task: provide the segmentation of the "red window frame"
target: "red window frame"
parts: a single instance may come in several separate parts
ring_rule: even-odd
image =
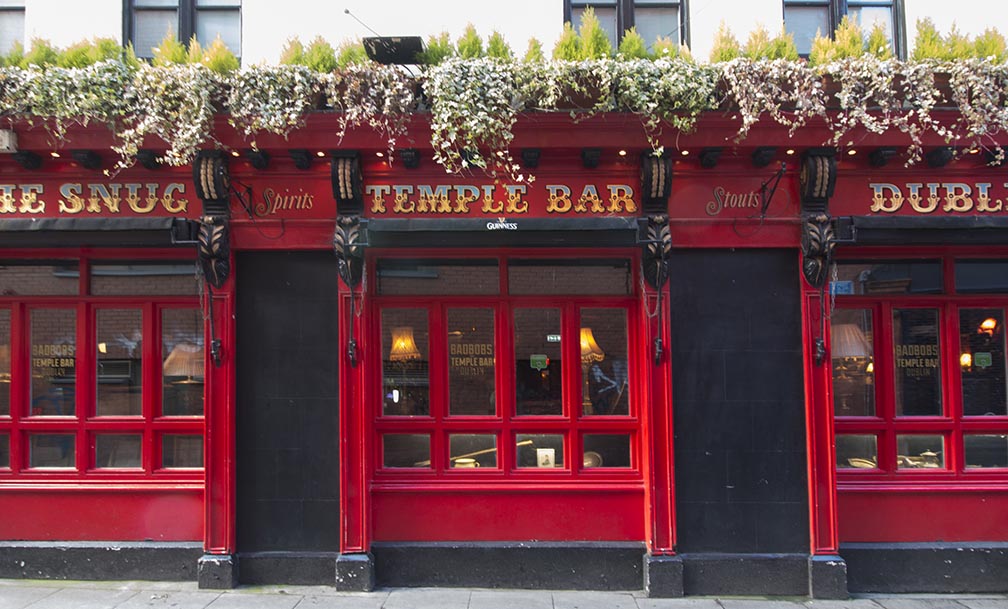
[[[541,251],[510,251],[507,255],[431,252],[378,252],[371,260],[411,258],[457,260],[464,258],[496,259],[501,280],[497,294],[456,296],[374,295],[371,302],[373,323],[369,329],[373,375],[369,380],[369,416],[374,438],[371,454],[374,481],[383,484],[407,483],[440,485],[469,480],[512,485],[553,483],[568,484],[638,482],[642,479],[641,402],[639,395],[639,323],[639,263],[635,252],[594,250],[590,252],[565,252],[563,256]],[[448,308],[490,308],[494,313],[496,407],[494,416],[448,415],[447,366],[436,364],[447,352],[444,342],[436,338],[447,332],[445,322]],[[427,308],[431,340],[429,378],[431,385],[429,416],[382,415],[381,311],[385,308]],[[562,322],[563,411],[561,415],[520,415],[515,414],[513,311],[517,308],[560,308]],[[629,409],[627,415],[580,415],[580,404],[582,397],[577,310],[587,308],[615,308],[626,312]],[[624,258],[630,261],[632,289],[629,295],[598,296],[580,295],[512,295],[508,293],[508,261],[517,259],[574,260],[585,258]],[[383,468],[383,435],[390,433],[417,433],[430,435],[431,468]],[[450,434],[495,434],[497,439],[497,468],[448,468]],[[517,467],[515,445],[517,434],[562,434],[564,438],[564,466],[555,468]],[[592,433],[629,434],[630,467],[582,468],[583,436]],[[368,281],[375,282],[373,262]]]
[[[904,486],[924,485],[935,489],[946,483],[958,487],[1002,487],[1008,484],[1008,468],[966,468],[963,437],[966,433],[1008,435],[1008,416],[964,416],[962,401],[962,376],[959,359],[960,342],[959,310],[974,308],[1003,308],[1008,314],[1008,293],[956,294],[954,268],[957,260],[1008,261],[1008,248],[945,248],[916,248],[910,253],[889,248],[867,248],[845,251],[837,257],[836,262],[939,261],[942,274],[942,293],[914,295],[903,294],[837,295],[832,298],[834,309],[864,309],[872,313],[875,407],[875,416],[834,416],[834,436],[852,434],[876,436],[878,466],[872,469],[836,468],[838,483],[842,488],[883,487],[888,484]],[[938,310],[942,408],[941,414],[925,416],[896,416],[892,328],[893,309],[928,308]],[[943,468],[897,468],[896,436],[906,434],[941,435],[946,461]],[[830,376],[829,399],[833,400],[833,380]]]
[[[188,252],[164,250],[120,250],[108,253],[72,249],[1,252],[0,259],[22,263],[65,261],[79,264],[78,293],[64,296],[0,295],[0,309],[10,310],[11,357],[10,413],[0,417],[0,433],[9,437],[10,467],[0,463],[0,483],[91,483],[104,484],[123,482],[134,484],[191,483],[204,481],[204,467],[162,468],[162,443],[164,435],[175,434],[199,436],[201,448],[204,442],[206,401],[204,396],[204,415],[161,416],[162,384],[162,311],[177,309],[201,310],[200,296],[194,295],[95,296],[90,291],[91,267],[95,264],[123,264],[138,260],[154,263],[187,260]],[[31,362],[30,311],[37,309],[66,309],[75,311],[75,413],[71,416],[37,416],[28,412]],[[142,328],[141,415],[97,416],[97,312],[104,309],[140,310]],[[65,468],[29,467],[29,436],[33,433],[74,434],[74,466]],[[96,434],[141,434],[141,466],[134,468],[97,467],[95,451]]]

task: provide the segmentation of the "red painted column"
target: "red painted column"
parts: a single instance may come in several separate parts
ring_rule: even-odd
[[[675,544],[674,483],[670,340],[667,296],[659,300],[657,292],[646,286],[642,295],[641,326],[638,366],[642,373],[643,432],[642,448],[646,455],[645,464],[646,497],[648,514],[647,525],[647,546],[652,555],[673,555]],[[658,361],[655,361],[655,338],[660,339],[662,348]]]
[[[235,418],[236,380],[235,260],[233,253],[230,260],[231,274],[223,287],[212,291],[212,298],[204,298],[205,372],[204,398],[205,410],[204,448],[205,480],[204,507],[205,511],[204,534],[204,548],[207,553],[225,555],[235,552],[236,471],[236,422]],[[211,351],[214,338],[220,340],[220,364],[214,363]]]
[[[353,291],[341,280],[338,317],[339,321],[339,350],[340,354],[339,377],[340,487],[340,514],[341,518],[340,553],[365,553],[369,547],[369,530],[366,487],[368,466],[365,439],[367,410],[364,393],[366,351],[367,347],[362,324],[368,317],[362,314],[363,303],[360,288]],[[347,349],[351,339],[356,341],[356,363],[352,362]],[[351,312],[351,302],[355,297],[355,303]]]

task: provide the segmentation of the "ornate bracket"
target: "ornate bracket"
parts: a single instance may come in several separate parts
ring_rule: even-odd
[[[197,251],[200,264],[207,282],[215,288],[221,288],[228,278],[230,271],[229,256],[230,252],[229,233],[231,180],[226,156],[220,150],[203,150],[198,153],[193,165],[193,178],[196,195],[202,200],[203,212],[199,233]]]
[[[824,213],[806,216],[803,223],[801,241],[801,250],[803,255],[802,270],[804,276],[810,285],[816,288],[820,288],[825,284],[836,241],[830,216]]]
[[[828,210],[829,199],[833,194],[836,181],[837,168],[834,149],[818,149],[810,151],[803,156],[800,177],[800,191],[803,223],[801,242],[801,248],[803,256],[802,271],[807,282],[814,287],[821,288],[825,283],[836,240]]]
[[[668,216],[664,215],[654,215],[647,218],[646,236],[643,242],[644,248],[644,255],[641,262],[643,275],[648,284],[657,290],[663,289],[668,280],[669,268],[668,258],[671,250],[671,241]]]
[[[671,193],[672,167],[671,157],[663,156],[658,156],[653,153],[649,152],[642,155],[641,160],[642,204],[643,212],[651,214],[667,214],[668,199]]]
[[[361,222],[359,216],[338,216],[333,241],[334,250],[339,258],[338,271],[340,276],[346,284],[352,288],[356,287],[361,283],[363,272],[363,251],[364,245],[361,241]]]

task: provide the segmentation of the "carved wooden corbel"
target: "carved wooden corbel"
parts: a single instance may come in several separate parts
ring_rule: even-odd
[[[356,287],[361,283],[363,272],[363,247],[361,243],[361,225],[359,216],[338,216],[333,239],[334,250],[338,257],[338,271],[340,276],[346,284],[352,288]]]
[[[654,215],[647,218],[647,223],[644,253],[641,263],[643,276],[650,286],[660,291],[667,282],[669,274],[669,257],[671,249],[671,240],[668,216],[664,215]]]

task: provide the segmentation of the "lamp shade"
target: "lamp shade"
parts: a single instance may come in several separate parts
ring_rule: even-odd
[[[596,341],[593,335],[592,329],[587,327],[580,328],[580,345],[581,359],[583,363],[599,362],[603,360],[605,356],[603,351]]]
[[[201,382],[204,375],[204,356],[203,347],[190,343],[179,343],[171,351],[163,364],[163,376],[168,377],[182,377],[189,382]]]
[[[832,327],[832,336],[831,351],[833,359],[850,358],[868,358],[871,354],[871,348],[862,329],[857,324],[839,324]]]
[[[10,367],[11,369],[10,344],[0,344],[0,382],[9,382],[11,378]]]
[[[392,327],[392,342],[389,357],[389,361],[402,362],[416,360],[421,358],[421,354],[415,342],[413,328],[409,326]]]

